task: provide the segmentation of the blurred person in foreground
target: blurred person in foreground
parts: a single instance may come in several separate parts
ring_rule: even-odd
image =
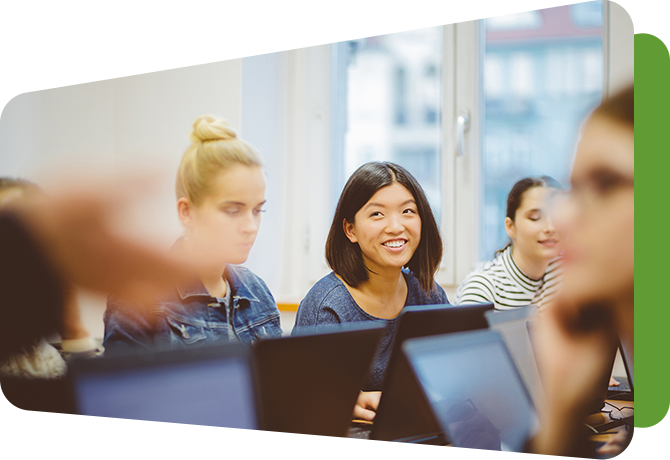
[[[49,196],[41,194],[28,200],[8,200],[0,211],[0,329],[0,362],[4,362],[52,333],[66,330],[68,291],[75,284],[101,293],[112,292],[135,300],[140,308],[170,288],[173,282],[195,268],[187,260],[152,249],[129,236],[123,236],[115,231],[114,217],[116,212],[128,206],[146,184],[132,181],[116,187],[99,183],[94,186],[80,185],[61,190]],[[79,185],[86,178],[82,175]]]
[[[541,413],[541,429],[528,446],[533,453],[585,456],[591,454],[586,447],[583,420],[587,415],[589,403],[602,394],[601,376],[611,370],[611,361],[606,358],[619,340],[633,351],[634,299],[634,91],[632,85],[604,101],[587,120],[577,149],[571,178],[572,188],[571,197],[565,204],[562,223],[570,232],[564,258],[565,274],[562,293],[556,301],[546,309],[538,326],[536,350],[547,396],[547,404]],[[608,446],[606,454],[614,456],[626,447],[632,434],[632,430],[623,432]]]
[[[19,352],[0,362],[0,376],[7,376],[32,379],[42,379],[61,378],[66,374],[66,364],[60,353],[42,337]],[[64,290],[65,299],[63,303],[62,320],[59,330],[61,348],[66,356],[77,355],[92,355],[96,353],[98,347],[81,320],[75,287]],[[31,182],[22,179],[6,178],[0,178],[0,210],[15,204],[21,204],[40,196],[44,196],[44,192],[36,185]],[[6,269],[11,269],[3,259],[0,263]]]

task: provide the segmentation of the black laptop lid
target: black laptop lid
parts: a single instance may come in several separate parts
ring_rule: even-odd
[[[525,443],[534,433],[538,425],[538,420],[528,393],[500,334],[496,331],[484,330],[407,340],[403,348],[440,424],[454,446],[463,447],[521,452]]]
[[[407,339],[470,330],[487,328],[488,324],[484,315],[486,311],[493,310],[493,304],[489,304],[411,306],[405,308],[401,314],[383,387],[381,400],[375,418],[371,434],[372,439],[444,444],[446,440],[442,434],[440,426],[434,418],[421,389],[402,351],[401,345]]]
[[[80,360],[72,362],[69,370],[77,413],[86,415],[236,428],[257,429],[258,427],[250,349],[243,344],[226,344],[181,350],[137,354],[107,358]]]
[[[332,436],[346,436],[358,395],[363,385],[383,330],[383,326],[360,323],[349,323],[344,325],[315,328],[302,328],[294,336],[262,340],[253,348],[259,384],[262,419],[261,429],[273,431]]]

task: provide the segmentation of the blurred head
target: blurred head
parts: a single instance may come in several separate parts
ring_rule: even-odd
[[[355,287],[369,279],[369,273],[393,267],[397,268],[408,267],[417,277],[423,289],[428,293],[434,286],[433,278],[442,257],[442,242],[436,222],[424,191],[413,176],[401,166],[387,162],[370,162],[357,169],[347,181],[337,206],[326,244],[326,258],[330,267],[349,285]]]
[[[505,225],[506,231],[511,240],[515,255],[519,255],[528,261],[540,263],[547,263],[558,256],[561,252],[564,245],[565,236],[557,232],[552,220],[553,208],[552,201],[562,189],[561,185],[554,179],[548,176],[524,178],[515,184],[508,195],[507,202]]]
[[[580,303],[616,303],[633,301],[634,252],[634,93],[632,86],[603,102],[586,121],[577,150],[571,178],[572,192],[564,214],[564,222],[570,230],[570,237],[566,251],[565,294]]]
[[[192,144],[184,154],[177,174],[176,187],[178,213],[185,230],[185,246],[204,260],[216,264],[227,263],[238,264],[246,261],[259,230],[262,208],[265,202],[265,182],[262,157],[254,147],[237,137],[235,132],[225,120],[204,114],[195,121],[190,137]]]
[[[0,209],[3,209],[11,205],[15,205],[20,203],[27,199],[31,199],[32,197],[39,196],[43,194],[42,190],[36,185],[31,182],[22,179],[4,178],[0,178]]]

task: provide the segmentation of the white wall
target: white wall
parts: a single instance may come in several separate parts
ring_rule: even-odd
[[[111,164],[113,151],[112,121],[113,117],[113,3],[108,1],[64,0],[59,2],[34,0],[4,1],[0,2],[0,61],[2,68],[0,75],[0,175],[32,178],[75,162],[85,162],[89,164]]]
[[[189,144],[188,135],[194,119],[201,114],[209,113],[225,116],[234,127],[240,127],[242,120],[241,98],[242,60],[234,60],[106,81],[23,94],[12,99],[3,110],[0,120],[0,176],[21,177],[43,185],[45,178],[83,166],[98,168],[112,173],[142,166],[165,173],[153,201],[143,204],[143,215],[140,223],[148,233],[159,233],[166,245],[182,232],[175,214],[174,176],[183,152]],[[82,294],[83,318],[92,335],[102,337],[102,313],[104,309],[104,299]]]
[[[44,176],[69,169],[75,164],[97,165],[111,171],[138,167],[163,173],[156,202],[143,224],[150,230],[160,230],[172,237],[180,232],[174,208],[174,174],[188,142],[188,134],[194,119],[205,112],[225,116],[236,128],[241,124],[242,42],[242,0],[61,0],[32,0],[22,1],[0,0],[0,175],[25,177],[41,183]]]
[[[114,80],[113,112],[114,156],[118,171],[141,167],[159,175],[160,188],[152,202],[141,207],[142,212],[135,214],[146,233],[156,235],[161,238],[164,245],[170,245],[182,230],[176,214],[174,184],[175,176],[182,154],[190,144],[188,136],[195,118],[203,114],[214,114],[226,118],[234,128],[239,129],[241,124],[241,59],[130,77]]]
[[[286,203],[285,180],[289,163],[286,133],[287,126],[286,61],[286,53],[274,53],[265,55],[246,58],[242,59],[242,98],[244,102],[241,113],[241,137],[256,147],[264,156],[267,182],[266,195],[267,202],[258,237],[246,265],[264,280],[278,302],[283,300],[282,276],[287,273],[282,264],[282,254],[287,216]]]

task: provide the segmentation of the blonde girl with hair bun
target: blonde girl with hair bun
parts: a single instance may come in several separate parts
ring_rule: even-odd
[[[191,145],[184,153],[177,173],[176,184],[177,212],[184,229],[184,236],[178,239],[170,251],[184,253],[201,267],[191,278],[177,283],[174,292],[149,309],[134,308],[118,298],[109,297],[105,314],[105,349],[107,354],[128,349],[161,347],[181,348],[207,341],[230,340],[253,344],[260,338],[281,336],[280,315],[275,300],[263,280],[248,269],[237,265],[246,262],[258,232],[265,201],[265,179],[262,156],[253,146],[238,137],[234,129],[223,119],[204,114],[195,120],[190,137]]]

